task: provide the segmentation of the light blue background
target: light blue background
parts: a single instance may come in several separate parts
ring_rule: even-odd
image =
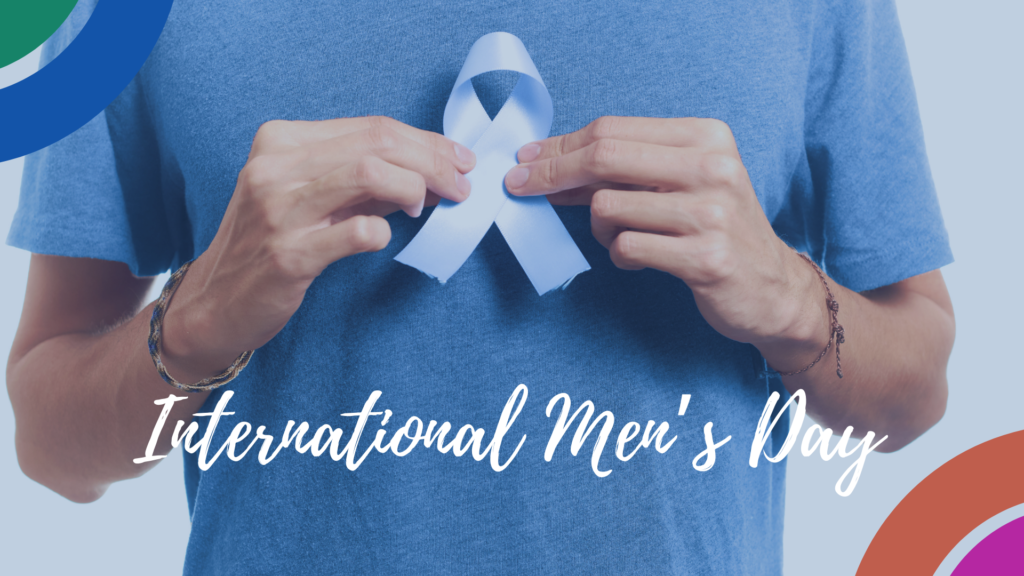
[[[786,574],[851,576],[878,527],[903,496],[930,472],[955,455],[990,438],[1024,428],[1024,388],[1017,360],[1023,340],[1015,327],[1024,324],[1024,306],[1020,298],[1020,215],[1024,207],[1024,186],[1015,170],[1024,155],[1024,117],[1020,55],[1024,53],[1024,43],[1017,29],[1024,16],[1024,4],[996,0],[962,3],[948,1],[902,0],[897,2],[914,74],[933,172],[957,262],[943,270],[957,311],[957,340],[949,370],[951,390],[949,409],[940,425],[896,455],[871,455],[856,491],[848,499],[837,496],[832,487],[850,462],[803,458],[798,453],[790,459],[785,545]],[[180,574],[189,527],[178,452],[143,478],[114,486],[100,501],[87,505],[74,505],[24,477],[17,466],[13,445],[14,423],[9,404],[1,402],[0,413],[0,570],[7,574]],[[0,250],[4,281],[0,286],[0,350],[9,351],[24,294],[28,255],[3,245]],[[22,161],[0,163],[0,236],[5,236],[16,206]],[[37,52],[0,71],[0,88],[26,76],[37,66]]]

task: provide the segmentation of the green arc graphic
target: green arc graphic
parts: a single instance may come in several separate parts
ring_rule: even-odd
[[[79,0],[0,0],[0,69],[22,58],[44,43],[60,26],[67,18]]]

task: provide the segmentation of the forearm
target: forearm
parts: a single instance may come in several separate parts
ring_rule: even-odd
[[[136,465],[132,460],[143,455],[161,407],[152,403],[174,392],[189,399],[175,404],[169,419],[189,421],[205,400],[207,394],[187,394],[174,390],[157,375],[147,349],[148,321],[153,309],[151,304],[128,321],[111,330],[98,334],[71,333],[51,338],[38,344],[10,365],[8,376],[9,390],[17,421],[16,444],[20,465],[27,475],[73,501],[86,502],[99,498],[111,483],[140,475],[154,464]],[[172,426],[166,426],[157,448],[159,455],[169,452]]]
[[[820,423],[838,430],[853,426],[857,437],[873,430],[878,437],[889,435],[878,451],[894,451],[911,442],[941,419],[947,400],[946,367],[955,331],[952,309],[945,291],[930,290],[930,286],[942,280],[937,271],[907,280],[915,284],[915,290],[897,289],[894,285],[862,294],[851,291],[830,280],[829,284],[839,305],[839,321],[844,328],[846,338],[841,347],[842,380],[836,374],[835,345],[815,366],[803,373],[784,377],[783,381],[789,391],[804,390],[807,395],[808,410]],[[830,327],[830,318],[824,302],[824,289],[812,272],[795,296],[815,304],[808,316],[813,319],[800,337],[788,342],[783,340],[758,346],[772,367],[784,372],[796,371],[809,363],[826,344]]]
[[[475,165],[474,153],[449,139],[381,116],[313,122],[270,121],[260,128],[215,238],[188,270],[167,311],[162,329],[161,358],[172,377],[190,384],[220,373],[245,351],[259,349],[283,329],[302,302],[311,283],[330,264],[348,256],[381,250],[390,242],[391,229],[384,217],[400,209],[417,217],[427,201],[427,189],[438,197],[463,202],[471,191],[466,175]],[[8,387],[17,420],[17,448],[22,469],[32,478],[75,501],[94,501],[111,482],[139,475],[147,469],[132,462],[143,456],[162,407],[153,403],[173,393],[189,400],[175,403],[168,419],[188,421],[208,395],[182,393],[161,380],[149,356],[147,342],[151,305],[137,313],[152,279],[136,277],[125,263],[87,258],[69,258],[34,254],[21,320],[8,364]],[[174,425],[167,425],[156,449],[166,454]],[[102,333],[95,330],[129,316],[130,320]]]

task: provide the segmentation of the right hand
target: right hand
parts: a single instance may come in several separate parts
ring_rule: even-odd
[[[171,302],[164,320],[162,357],[172,377],[190,383],[223,371],[243,351],[259,348],[276,335],[298,309],[310,284],[330,263],[355,254],[381,250],[389,243],[391,232],[385,216],[400,209],[417,218],[425,205],[435,204],[439,197],[459,202],[467,198],[471,187],[465,176],[475,165],[474,153],[441,135],[417,129],[386,117],[364,117],[312,122],[271,121],[260,127],[217,234],[206,251],[196,259]]]

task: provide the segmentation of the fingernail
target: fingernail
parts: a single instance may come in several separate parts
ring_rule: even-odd
[[[471,189],[471,184],[467,177],[456,169],[456,181],[458,190],[463,193],[464,197],[468,197],[470,193]]]
[[[517,158],[521,162],[531,162],[539,156],[541,149],[540,145],[533,143],[525,145],[519,150]]]
[[[467,163],[471,163],[474,161],[475,155],[472,151],[459,143],[455,143],[454,148],[456,157],[462,162]]]
[[[529,177],[529,168],[522,165],[518,165],[509,171],[506,177],[506,186],[509,188],[518,188],[524,185],[527,181]]]

